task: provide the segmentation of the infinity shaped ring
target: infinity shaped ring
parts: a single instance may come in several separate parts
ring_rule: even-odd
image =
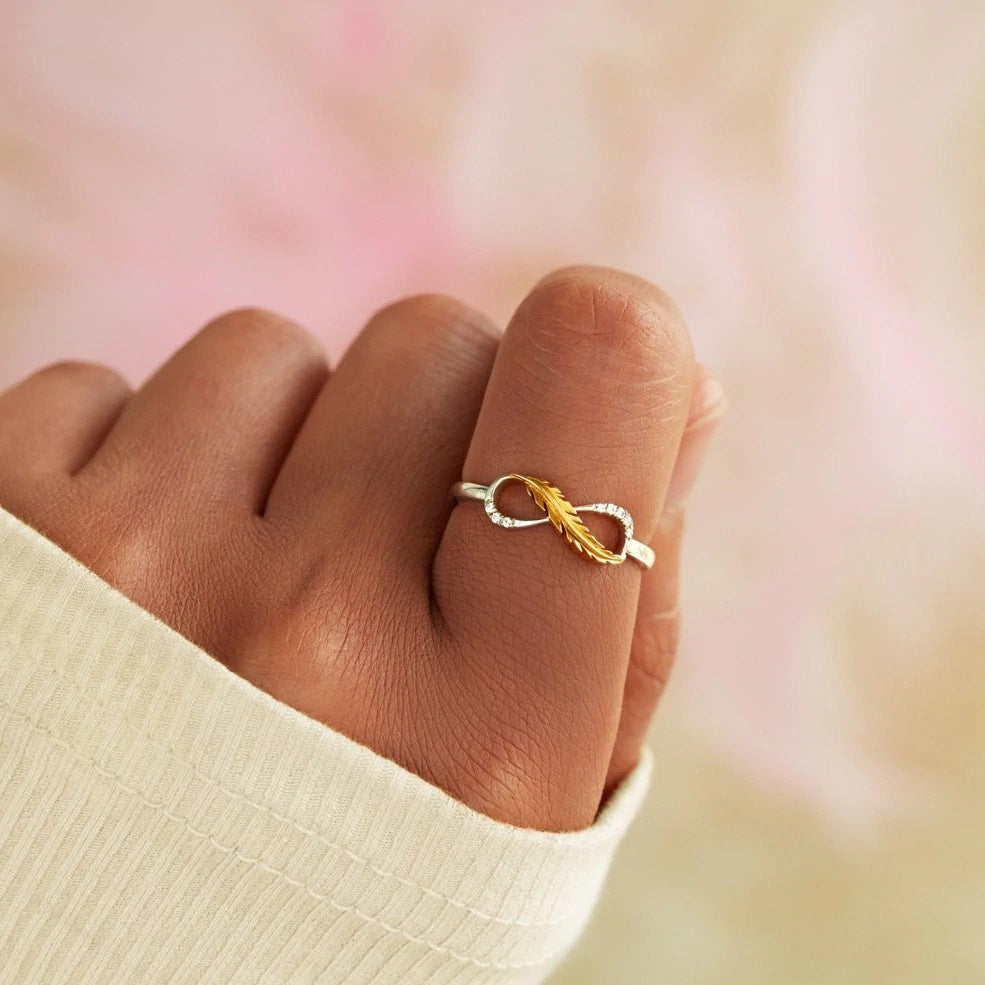
[[[655,554],[649,546],[633,538],[633,519],[627,510],[613,503],[598,503],[574,507],[557,487],[544,480],[513,473],[499,476],[488,486],[464,481],[455,483],[450,492],[455,499],[482,501],[487,515],[494,524],[508,529],[534,526],[550,523],[582,557],[600,564],[619,565],[629,557],[648,569],[654,564]],[[536,519],[522,519],[502,514],[496,503],[497,492],[505,485],[512,482],[522,483],[536,505],[547,515]],[[621,548],[618,552],[610,551],[592,535],[578,515],[582,513],[594,513],[609,516],[621,526],[623,533]]]

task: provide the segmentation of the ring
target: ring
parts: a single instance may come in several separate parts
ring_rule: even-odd
[[[558,488],[547,481],[514,473],[499,476],[489,486],[463,481],[453,484],[450,495],[456,499],[482,501],[487,515],[494,524],[507,529],[536,526],[549,522],[563,535],[571,547],[586,559],[602,564],[618,565],[630,557],[648,570],[655,561],[654,551],[647,545],[633,538],[633,518],[627,510],[613,503],[597,503],[575,507],[566,499]],[[547,516],[530,520],[504,515],[495,502],[496,494],[502,486],[511,482],[521,482],[536,505],[544,511]],[[593,536],[579,517],[579,513],[595,513],[612,517],[621,527],[623,532],[622,545],[618,552],[610,551]]]

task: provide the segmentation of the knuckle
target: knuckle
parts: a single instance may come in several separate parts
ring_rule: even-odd
[[[677,306],[660,288],[632,275],[605,268],[576,266],[559,269],[545,278],[531,291],[518,314],[526,332],[536,336],[542,347],[553,353],[573,349],[583,358],[590,347],[592,358],[619,368],[621,373],[633,372],[662,380],[686,373],[693,358],[689,336]]]
[[[200,331],[200,337],[221,346],[226,345],[270,352],[286,351],[299,351],[310,358],[324,361],[323,351],[319,342],[310,332],[290,319],[262,308],[248,306],[226,312],[213,319]]]
[[[498,334],[494,325],[483,315],[455,298],[440,294],[418,294],[397,300],[377,311],[367,324],[364,334],[380,345],[398,347],[408,344],[442,350],[477,350],[484,353],[494,352],[498,345]]]
[[[117,370],[101,364],[79,360],[66,359],[55,362],[36,371],[29,379],[50,381],[75,386],[96,389],[130,390],[129,385]]]
[[[508,727],[501,722],[490,723],[490,708],[473,708],[470,714],[458,714],[452,730],[455,740],[447,755],[447,784],[458,798],[481,812],[505,822],[523,825],[538,817],[547,805],[557,802],[565,775],[559,756],[552,756],[547,742],[534,722],[513,721]]]
[[[531,768],[530,761],[516,755],[505,746],[501,749],[489,751],[474,749],[467,754],[458,753],[460,762],[454,784],[456,796],[474,809],[503,822],[524,825],[532,813],[539,812],[540,805],[549,798],[550,786]]]
[[[228,558],[219,557],[189,531],[173,531],[149,515],[130,516],[124,522],[104,511],[102,518],[93,528],[74,523],[68,552],[85,559],[85,565],[107,583],[180,633],[221,658],[225,650],[225,623],[229,619],[232,605],[224,590],[224,575],[230,571]],[[175,557],[183,559],[180,567],[175,564]]]
[[[451,649],[454,659],[443,666],[442,692],[456,694],[457,700],[443,708],[443,733],[452,739],[446,747],[445,765],[450,791],[473,808],[508,823],[558,830],[578,821],[585,804],[592,800],[594,784],[600,783],[605,769],[598,752],[605,744],[605,728],[599,724],[608,712],[604,698],[598,699],[594,686],[568,688],[554,687],[538,673],[526,672],[544,661],[539,648],[506,638],[501,646],[462,641]]]
[[[151,524],[132,517],[126,522],[112,522],[107,515],[109,511],[101,511],[102,515],[87,529],[75,529],[79,543],[78,554],[86,558],[87,566],[107,582],[131,597],[147,595],[149,587],[157,583],[162,574],[162,552],[159,531]]]

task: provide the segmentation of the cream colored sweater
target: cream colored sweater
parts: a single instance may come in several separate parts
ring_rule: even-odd
[[[111,588],[43,537],[0,509],[0,983],[187,985],[230,983],[386,985],[542,982],[575,941],[590,915],[617,844],[641,802],[650,772],[649,755],[622,785],[591,829],[559,835],[515,828],[479,814],[413,774],[266,695]]]

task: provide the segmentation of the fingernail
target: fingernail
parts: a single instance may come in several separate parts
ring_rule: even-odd
[[[728,405],[728,400],[720,381],[709,371],[705,371],[691,406],[689,420],[684,433],[675,466],[665,499],[664,510],[679,507],[691,492],[703,466],[711,440]]]

